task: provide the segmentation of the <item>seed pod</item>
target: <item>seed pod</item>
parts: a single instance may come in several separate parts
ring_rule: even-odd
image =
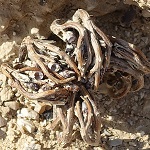
[[[53,71],[57,72],[61,70],[61,66],[60,68],[59,64],[55,63],[50,63],[52,62],[48,63],[48,68],[52,71]]]
[[[36,73],[35,71],[34,78],[37,80],[42,80],[44,78],[44,74],[42,72],[38,71]]]

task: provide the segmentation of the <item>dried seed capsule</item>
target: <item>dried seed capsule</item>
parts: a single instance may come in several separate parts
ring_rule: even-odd
[[[37,80],[42,80],[44,78],[44,74],[42,72],[38,71],[36,73],[35,71],[34,78]]]
[[[59,64],[55,63],[50,63],[52,62],[48,63],[48,68],[52,71],[53,71],[57,72],[61,70],[61,66],[60,68]]]

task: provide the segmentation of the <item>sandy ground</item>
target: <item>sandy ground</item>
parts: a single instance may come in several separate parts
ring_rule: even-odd
[[[144,88],[137,92],[128,94],[126,97],[119,100],[114,100],[106,96],[96,93],[95,96],[97,100],[97,104],[101,113],[103,126],[102,127],[101,136],[102,146],[107,150],[150,150],[150,81],[150,77],[148,74],[145,78],[145,84]],[[0,78],[0,94],[1,98],[0,103],[0,115],[5,119],[7,123],[2,127],[0,127],[0,150],[39,150],[62,149],[59,145],[57,142],[56,137],[57,132],[53,132],[49,130],[48,126],[50,120],[45,118],[40,115],[40,119],[32,120],[36,129],[34,132],[23,132],[18,128],[17,123],[17,111],[25,107],[32,107],[32,102],[27,100],[19,94],[16,90],[11,88],[8,84],[9,81],[1,73]],[[109,35],[113,35],[119,38],[121,38],[129,42],[133,43],[142,50],[150,61],[150,18],[145,18],[141,15],[141,11],[137,9],[136,13],[132,16],[130,12],[131,18],[124,19],[126,9],[122,9],[99,17],[93,17],[93,19],[97,25],[99,27],[106,33]],[[30,14],[23,19],[20,17],[22,21],[17,21],[13,27],[14,28],[9,28],[9,25],[1,34],[1,49],[0,63],[5,62],[10,62],[17,56],[18,50],[18,46],[25,35],[31,34],[28,30],[35,26],[30,24],[31,23],[30,18]],[[94,147],[86,145],[82,140],[80,136],[77,136],[75,140],[67,147],[63,149],[70,150],[68,149],[81,150],[101,150],[101,147]],[[42,30],[38,29],[43,32],[39,36],[43,35],[47,38],[50,33],[48,26],[50,22],[46,23],[46,18],[44,21],[44,25],[41,25]],[[6,105],[5,101],[18,102],[16,103]],[[5,53],[6,48],[10,50],[9,52]],[[28,31],[22,33],[27,27]],[[45,32],[42,31],[45,24]],[[50,19],[56,19],[54,16]],[[48,14],[47,18],[52,15]],[[25,16],[26,14],[25,10],[24,12]],[[21,35],[19,38],[19,34]]]

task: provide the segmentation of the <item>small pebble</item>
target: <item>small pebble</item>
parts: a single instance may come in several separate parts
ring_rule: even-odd
[[[50,134],[50,139],[52,140],[56,139],[55,138],[54,134]]]
[[[13,36],[16,36],[16,32],[13,32]]]
[[[140,99],[144,98],[145,93],[143,92],[141,92],[140,95]]]
[[[11,101],[3,103],[6,104],[4,105],[14,110],[18,110],[20,107],[20,103],[15,101]]]
[[[16,97],[20,97],[21,95],[21,94],[17,92],[15,95]]]
[[[25,119],[18,118],[17,120],[17,124],[22,132],[27,131],[30,133],[33,133],[35,130],[35,125],[32,123],[33,122]]]
[[[48,68],[52,71],[53,71],[57,72],[61,70],[61,68],[59,64],[55,63],[48,63]]]
[[[145,133],[144,131],[140,131],[142,137],[143,135],[144,137]]]
[[[135,111],[137,108],[137,106],[133,106],[132,109]]]
[[[10,113],[11,109],[8,107],[1,107],[2,115],[2,116],[7,117],[11,114]]]
[[[101,147],[94,147],[93,150],[105,150]]]
[[[112,121],[113,119],[113,117],[111,116],[107,116],[107,120]]]
[[[31,34],[38,34],[39,33],[39,29],[37,28],[32,28],[31,30]]]
[[[31,141],[31,143],[29,143],[28,148],[26,150],[32,149],[31,150],[41,150],[41,145],[37,143],[37,141]],[[25,150],[25,149],[24,150]]]
[[[145,103],[143,109],[143,111],[146,115],[146,113],[150,113],[150,99],[145,99]]]
[[[129,142],[130,147],[131,146],[135,146],[134,147],[138,145],[134,142]]]
[[[45,111],[46,107],[45,103],[43,103],[37,102],[34,109],[37,113],[41,114]]]
[[[6,126],[7,122],[1,115],[0,118],[0,128]]]
[[[110,132],[105,129],[104,130],[104,134],[108,136],[112,135],[111,134]]]
[[[128,37],[130,37],[130,32],[129,31],[125,31],[125,35]]]
[[[34,78],[37,80],[42,80],[44,76],[44,74],[42,72],[38,71],[36,73],[35,71]]]
[[[7,101],[11,100],[14,94],[13,93],[10,86],[5,86],[7,87],[3,88],[1,92],[0,91],[1,101],[4,101],[2,102]]]
[[[149,41],[149,38],[147,37],[141,37],[141,40],[147,45]]]
[[[47,124],[46,120],[42,120],[44,121],[40,121],[40,125],[43,127],[45,127]]]
[[[138,100],[138,96],[135,95],[134,98],[134,99],[137,103]]]
[[[0,129],[0,139],[5,138],[6,137],[6,133]]]
[[[122,145],[122,140],[120,139],[113,139],[115,140],[110,140],[109,143],[110,146],[117,146]]]
[[[23,108],[19,111],[18,112],[18,116],[24,118],[32,119],[37,120],[39,119],[39,114],[33,110],[29,108]]]
[[[143,11],[142,9],[142,13],[143,17],[147,18],[150,17],[150,10],[148,10],[144,9]]]

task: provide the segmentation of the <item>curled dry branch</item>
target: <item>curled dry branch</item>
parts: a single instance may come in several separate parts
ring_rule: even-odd
[[[11,66],[7,64],[2,64],[1,67],[2,71],[8,78],[12,80],[12,86],[18,89],[21,94],[30,99],[41,101],[46,101],[57,105],[57,115],[54,119],[51,125],[52,130],[57,126],[62,124],[62,131],[59,136],[59,141],[65,145],[71,142],[75,133],[74,127],[76,123],[82,138],[88,145],[98,146],[100,142],[101,118],[94,99],[92,93],[90,93],[91,89],[98,90],[103,93],[117,99],[123,97],[129,92],[139,91],[144,85],[144,75],[150,73],[150,64],[143,53],[132,44],[117,38],[105,35],[93,22],[90,18],[90,15],[84,10],[80,9],[76,11],[71,20],[61,24],[59,20],[55,20],[50,27],[51,31],[59,37],[63,41],[65,45],[58,47],[57,42],[53,43],[47,40],[33,39],[29,36],[24,39],[20,47],[19,62]],[[26,64],[30,61],[30,65]]]

